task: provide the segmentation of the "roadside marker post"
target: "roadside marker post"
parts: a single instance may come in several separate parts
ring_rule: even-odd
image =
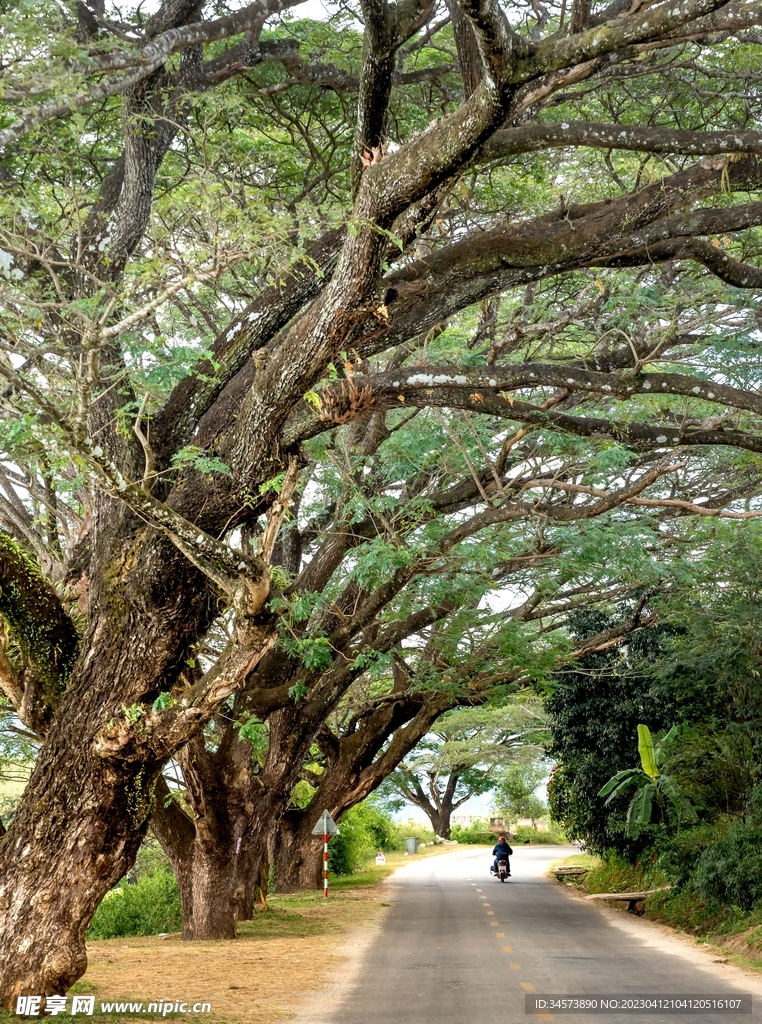
[[[312,831],[313,836],[323,834],[323,894],[326,899],[328,896],[328,843],[330,835],[335,835],[339,834],[339,829],[332,817],[327,809],[325,809]]]

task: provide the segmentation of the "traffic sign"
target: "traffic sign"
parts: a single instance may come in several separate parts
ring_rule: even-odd
[[[327,808],[322,814],[312,831],[313,835],[335,835],[339,834],[339,828],[331,816]]]
[[[329,836],[339,834],[339,829],[326,808],[311,832],[315,835],[323,835],[323,894],[327,899],[328,893],[328,846]]]

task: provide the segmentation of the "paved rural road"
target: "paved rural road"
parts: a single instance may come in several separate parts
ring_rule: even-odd
[[[512,860],[513,879],[503,885],[489,875],[489,856],[465,847],[452,854],[410,863],[386,883],[391,906],[381,930],[366,953],[354,985],[325,1024],[525,1024],[539,1020],[570,1024],[615,1024],[619,1022],[716,1024],[723,1019],[738,1023],[762,1020],[762,997],[755,995],[753,1014],[592,1014],[525,1013],[525,993],[577,995],[657,995],[700,994],[727,995],[741,991],[762,991],[756,981],[740,986],[741,973],[730,967],[713,967],[707,957],[629,915],[618,916],[572,897],[544,876],[550,861],[575,851],[564,848],[520,847]]]

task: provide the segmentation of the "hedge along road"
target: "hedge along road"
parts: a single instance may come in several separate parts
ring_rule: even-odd
[[[525,1024],[536,1020],[573,1024],[601,1024],[627,1021],[636,1024],[745,1022],[762,1020],[762,982],[733,967],[713,965],[711,954],[649,922],[575,898],[545,875],[551,862],[577,851],[571,847],[519,847],[512,859],[512,878],[504,884],[489,876],[490,851],[464,848],[450,854],[407,865],[386,882],[391,907],[379,933],[368,949],[354,984],[334,1012],[322,1018],[329,1024]],[[525,1012],[525,994],[582,995],[729,995],[740,992],[753,993],[753,1015],[709,1013],[691,1014],[573,1014]]]

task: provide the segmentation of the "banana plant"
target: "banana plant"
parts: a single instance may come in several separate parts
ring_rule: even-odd
[[[675,738],[678,730],[673,726],[661,741],[655,744],[648,726],[640,723],[637,727],[641,768],[626,769],[615,774],[599,791],[599,797],[607,796],[606,807],[617,796],[631,786],[636,786],[636,791],[628,807],[625,834],[630,837],[637,833],[639,826],[650,823],[655,802],[659,813],[659,819],[663,821],[665,805],[669,804],[678,822],[697,820],[697,813],[692,804],[680,793],[678,785],[671,776],[660,771],[664,758],[665,749]]]

